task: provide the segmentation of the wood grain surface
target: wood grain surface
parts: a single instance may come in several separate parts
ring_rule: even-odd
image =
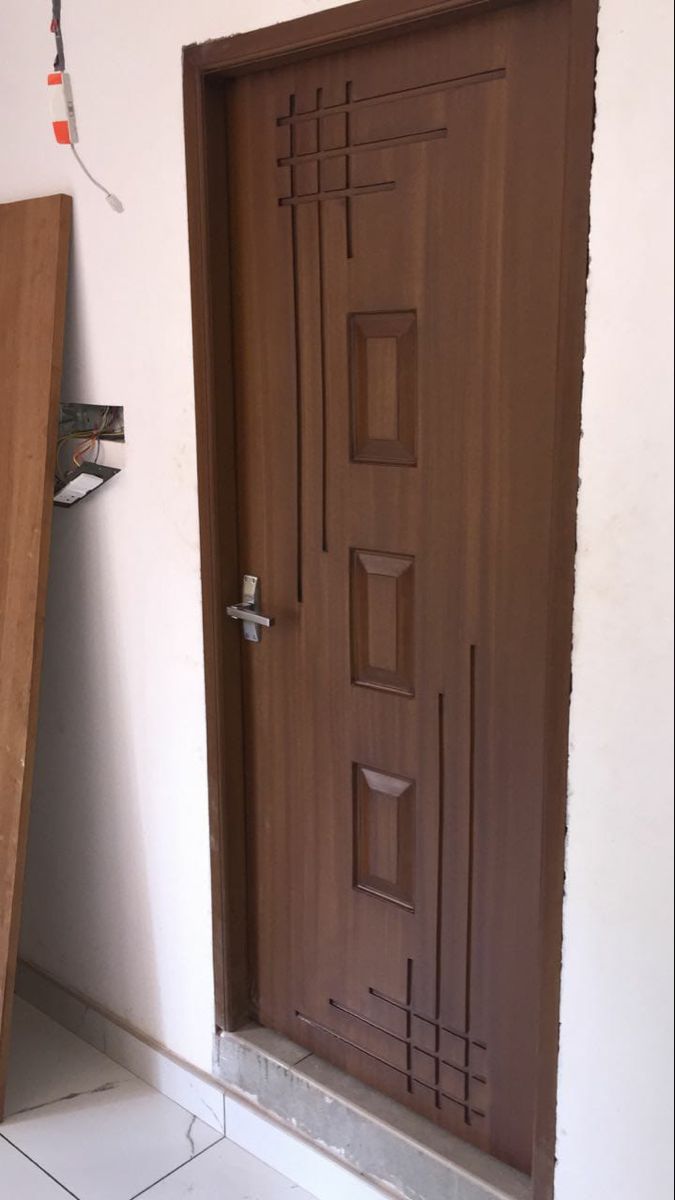
[[[4,1095],[28,822],[46,596],[71,215],[71,199],[65,195],[0,205],[0,819],[0,1117],[4,1108]]]

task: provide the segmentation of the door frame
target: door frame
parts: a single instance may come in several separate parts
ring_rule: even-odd
[[[362,0],[259,30],[186,47],[182,56],[194,367],[204,641],[214,969],[217,1029],[234,1031],[250,1021],[247,940],[246,848],[240,631],[225,615],[226,605],[238,597],[240,585],[236,511],[236,448],[233,383],[228,208],[228,172],[225,117],[229,82],[238,76],[358,45],[529,0]],[[569,711],[578,469],[598,0],[569,0],[570,27],[558,341],[556,436],[551,527],[546,705],[546,782],[544,802],[540,912],[540,1028],[532,1178],[534,1200],[546,1200],[553,1194]]]

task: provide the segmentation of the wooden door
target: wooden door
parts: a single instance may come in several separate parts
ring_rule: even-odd
[[[236,431],[238,540],[241,570],[261,578],[261,607],[277,621],[258,644],[242,641],[252,1003],[259,1020],[525,1172],[530,1171],[537,1070],[542,819],[547,782],[546,732],[557,390],[567,95],[568,5],[546,0],[411,32],[241,77],[229,84],[227,110]]]

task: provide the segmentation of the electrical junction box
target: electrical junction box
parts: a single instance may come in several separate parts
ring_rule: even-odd
[[[116,474],[123,465],[124,435],[124,409],[120,406],[62,403],[60,408],[54,489],[54,503],[61,507],[70,507],[95,491]]]
[[[55,492],[54,499],[55,506],[69,507],[83,499],[97,489],[105,482],[119,472],[119,468],[107,467],[103,465],[87,461]]]

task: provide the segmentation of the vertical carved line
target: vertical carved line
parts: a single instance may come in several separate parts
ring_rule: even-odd
[[[320,307],[320,355],[322,442],[321,465],[321,490],[322,550],[326,553],[328,549],[327,530],[327,409],[326,376],[326,341],[325,296],[324,248],[323,227],[323,205],[320,198],[317,204],[318,222],[318,260]],[[317,119],[317,150],[320,156],[322,149],[321,111],[323,106],[323,90],[318,87],[316,95],[316,108],[319,115]],[[322,161],[319,156],[318,165],[318,193],[322,191],[321,179]]]
[[[437,877],[435,971],[435,1050],[436,1054],[435,1065],[435,1107],[441,1108],[440,1067],[440,1012],[442,933],[443,877],[444,823],[444,810],[445,790],[444,783],[445,761],[444,734],[444,694],[439,692],[438,699],[437,734],[438,738],[438,778]]]
[[[413,1005],[413,960],[409,957],[407,961],[406,980],[406,1077],[407,1091],[412,1094],[412,1027]]]
[[[298,602],[302,602],[303,596],[303,448],[301,358],[300,335],[298,242],[297,231],[297,207],[294,203],[291,208],[292,277],[293,294],[296,412],[296,582]],[[295,123],[291,122],[289,127],[290,131],[290,154],[293,159],[296,154],[296,130]],[[291,195],[296,196],[296,168],[291,164],[290,173]],[[294,94],[289,98],[289,112],[292,118],[296,111],[296,98]]]
[[[345,143],[347,151],[345,158],[346,163],[345,167],[346,173],[345,183],[347,192],[351,188],[352,180],[351,155],[350,151],[351,145],[352,123],[351,110],[350,106],[352,101],[352,81],[347,81],[345,87],[345,102],[347,106],[345,113]],[[352,199],[348,194],[345,199],[346,247],[346,254],[348,259],[353,258],[352,206]]]
[[[473,904],[475,826],[475,771],[476,749],[476,647],[473,643],[470,647],[469,666],[469,754],[467,868],[466,931],[465,1018],[466,1041],[465,1046],[465,1122],[471,1126],[472,1120],[470,1098],[471,1075],[472,1015],[472,995]]]

